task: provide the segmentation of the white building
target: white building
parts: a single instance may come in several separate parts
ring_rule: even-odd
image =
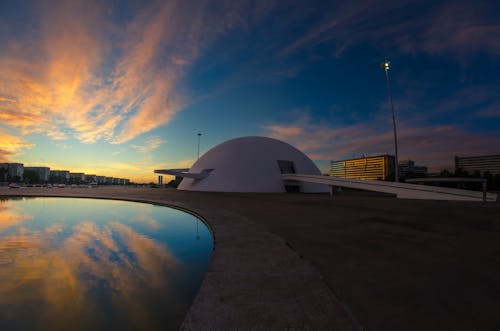
[[[289,173],[316,175],[321,175],[319,169],[306,155],[287,143],[275,139],[264,137],[243,137],[227,141],[213,148],[202,156],[189,170],[185,169],[156,170],[157,173],[184,177],[177,189],[181,190],[229,192],[272,192],[277,193],[289,191],[297,191],[309,193],[328,192],[328,187],[322,184],[299,182],[285,182],[281,175]]]

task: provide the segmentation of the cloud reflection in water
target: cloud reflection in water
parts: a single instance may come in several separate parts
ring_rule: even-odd
[[[145,221],[147,226],[161,227],[161,222],[150,215],[144,214],[140,217],[129,215],[134,221],[130,223],[120,222],[115,218],[106,222],[87,219],[76,223],[58,222],[57,217],[43,227],[37,226],[37,216],[31,217],[8,201],[2,201],[0,208],[0,329],[18,328],[62,330],[70,327],[74,330],[108,329],[125,330],[130,329],[151,330],[168,328],[170,321],[180,322],[190,300],[172,284],[182,278],[179,273],[188,269],[171,250],[168,245],[138,232],[135,225]],[[198,278],[200,282],[205,269]],[[179,327],[173,323],[172,328]],[[113,214],[117,211],[114,205]]]

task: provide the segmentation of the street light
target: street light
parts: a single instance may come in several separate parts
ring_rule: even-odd
[[[395,182],[399,182],[398,171],[398,154],[397,135],[396,124],[394,108],[392,96],[391,86],[389,76],[390,62],[388,61],[384,61],[381,65],[382,69],[384,69],[386,76],[388,95],[390,103],[392,113],[392,117],[394,134],[395,159]]]
[[[197,159],[199,159],[200,151],[200,145],[201,135],[202,135],[201,133],[197,133],[198,139],[197,155]]]

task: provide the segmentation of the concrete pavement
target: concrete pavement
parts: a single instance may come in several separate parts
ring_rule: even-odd
[[[14,190],[0,189],[0,194],[81,196],[115,198],[178,206],[202,215],[211,227],[215,237],[215,249],[211,266],[183,325],[186,330],[214,329],[279,330],[492,330],[500,329],[500,245],[497,240],[500,229],[500,203],[399,200],[388,196],[358,192],[341,192],[335,196],[294,194],[237,194],[182,192],[162,189],[124,188],[101,188],[95,189],[56,189],[34,188]]]

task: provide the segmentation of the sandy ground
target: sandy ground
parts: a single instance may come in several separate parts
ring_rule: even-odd
[[[213,266],[194,303],[184,327],[188,329],[198,329],[211,315],[205,311],[212,305],[225,307],[221,310],[214,309],[214,314],[225,314],[229,308],[233,318],[209,321],[207,325],[216,328],[263,329],[270,327],[281,329],[436,330],[500,330],[500,203],[485,203],[402,200],[387,196],[360,192],[341,192],[332,197],[324,195],[284,194],[236,194],[184,192],[163,189],[107,188],[72,190],[67,188],[51,194],[120,197],[134,200],[146,200],[178,205],[208,215],[207,220],[211,226],[222,227],[223,231],[215,230],[216,244]],[[245,297],[244,279],[229,285],[213,280],[222,275],[221,270],[230,269],[237,261],[224,258],[224,247],[234,247],[236,237],[242,243],[247,236],[252,246],[255,239],[269,235],[270,240],[257,243],[262,255],[271,250],[279,258],[286,255],[293,267],[289,270],[276,270],[275,263],[272,277],[263,270],[258,276],[260,286],[271,291],[287,279],[274,276],[305,272],[308,264],[318,271],[325,287],[308,288],[310,282],[318,282],[313,271],[306,277],[296,278],[293,286],[308,291],[329,291],[330,298],[325,305],[332,305],[314,322],[314,312],[323,309],[318,305],[311,307],[309,300],[315,300],[322,295],[304,299],[307,309],[299,306],[294,312],[311,309],[302,314],[302,322],[287,315],[295,313],[289,310],[283,312],[283,319],[289,319],[288,323],[281,323],[278,316],[263,318],[262,310],[250,315],[249,310],[266,305],[262,298],[251,307],[243,306],[244,313],[238,314],[239,305],[225,302],[212,291],[239,291],[240,297]],[[37,188],[13,190],[0,188],[0,194],[44,194],[49,189]],[[280,240],[286,243],[286,249],[298,256],[299,263],[280,249],[269,249],[279,245]],[[305,294],[297,292],[291,299],[299,302]],[[266,308],[279,316],[280,310],[273,311],[268,302]],[[249,298],[254,289],[246,287]],[[284,294],[277,291],[272,300]],[[324,315],[337,315],[330,321]],[[251,321],[260,318],[264,321],[260,324]],[[275,304],[286,305],[286,300]]]

